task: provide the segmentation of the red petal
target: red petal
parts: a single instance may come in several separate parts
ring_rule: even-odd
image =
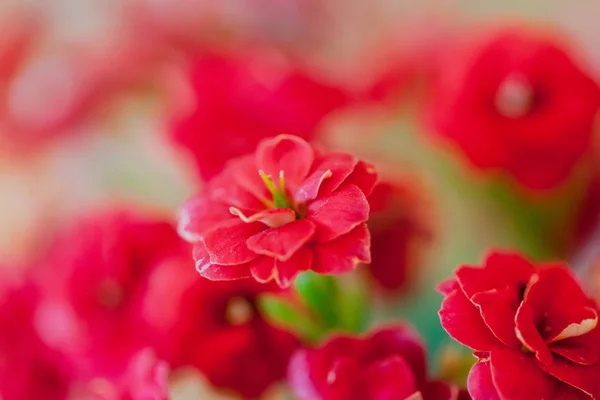
[[[280,171],[284,171],[285,183],[290,190],[295,191],[306,177],[310,170],[314,160],[314,152],[311,146],[304,140],[298,137],[290,135],[280,135],[274,138],[264,140],[259,144],[256,154],[256,166],[267,174],[278,178]]]
[[[254,214],[249,217],[245,216],[243,212],[235,207],[231,207],[229,210],[231,214],[240,218],[243,222],[248,223],[259,221],[270,227],[279,227],[287,224],[293,222],[296,218],[295,212],[291,209],[287,208],[272,208]]]
[[[556,265],[540,268],[537,274],[533,277],[525,294],[524,303],[529,304],[533,313],[534,322],[543,333],[544,339],[550,342],[583,335],[595,328],[598,322],[598,315],[592,304],[568,269],[561,265]]]
[[[443,327],[452,338],[465,345],[473,349],[480,351],[487,351],[500,343],[485,324],[476,306],[469,301],[462,291],[457,290],[450,294],[443,300],[439,314],[440,320]]]
[[[229,165],[227,170],[231,169],[231,173],[235,181],[238,185],[249,193],[263,204],[269,204],[271,201],[272,195],[260,177],[259,172],[259,168],[257,168],[254,155],[249,155],[233,161]]]
[[[359,188],[353,185],[345,185],[327,197],[317,199],[309,204],[308,209],[307,217],[314,222],[317,228],[315,235],[315,239],[320,242],[327,242],[349,232],[357,226],[367,220],[369,215],[369,206],[366,198]]]
[[[347,184],[353,184],[360,188],[363,193],[367,196],[369,196],[373,190],[376,184],[378,179],[378,175],[375,167],[371,164],[363,161],[359,161],[352,173],[345,182]]]
[[[523,353],[517,350],[512,350],[502,347],[496,347],[490,351],[490,359],[492,379],[501,398],[515,400],[553,399],[560,383],[542,371],[538,366],[534,358]]]
[[[296,202],[301,203],[317,198],[317,194],[322,197],[333,193],[346,179],[351,174],[355,167],[357,161],[353,156],[343,153],[332,153],[317,159],[310,174],[294,194],[294,198]]]
[[[489,360],[485,361],[479,360],[471,369],[467,381],[467,386],[470,394],[473,399],[500,400],[501,399],[496,389],[492,377],[491,366]]]
[[[592,365],[599,361],[600,357],[600,328],[597,328],[586,334],[581,336],[564,339],[550,344],[549,348],[553,353],[558,354],[576,363],[587,365]]]
[[[209,254],[211,263],[223,265],[233,265],[246,263],[258,257],[258,254],[250,250],[246,244],[248,238],[264,230],[265,226],[261,223],[257,222],[247,224],[242,221],[238,220],[231,223],[221,225],[205,234],[204,243]]]
[[[528,261],[518,254],[511,254],[507,253],[493,252],[486,258],[484,268],[479,268],[466,266],[462,266],[457,269],[455,273],[462,288],[466,295],[470,298],[475,294],[480,292],[508,286],[517,287],[526,284],[535,271],[535,267]]]
[[[243,187],[238,184],[235,176],[237,172],[235,163],[209,182],[202,191],[214,201],[229,205],[245,211],[259,211],[265,209],[265,204],[258,198]]]
[[[309,359],[309,351],[302,349],[295,352],[293,356],[291,357],[288,365],[287,378],[289,384],[293,390],[295,396],[300,400],[313,400],[320,399],[321,396],[309,373],[312,366]]]
[[[546,365],[552,363],[553,358],[544,340],[540,334],[536,325],[530,304],[523,302],[519,308],[515,317],[516,331],[517,336],[524,346],[530,351],[535,353],[538,360]]]
[[[193,197],[186,202],[179,212],[177,229],[180,236],[187,241],[193,243],[201,240],[205,232],[213,228],[217,224],[232,218],[229,212],[229,206],[210,200],[206,195],[202,194]]]
[[[366,379],[369,384],[369,399],[386,400],[393,400],[404,399],[414,394],[417,390],[417,386],[412,372],[409,365],[399,356],[393,356],[383,361],[372,363],[368,368],[366,372]]]
[[[501,289],[482,292],[475,294],[471,299],[472,303],[479,307],[480,313],[486,325],[499,340],[509,347],[521,349],[521,342],[517,339],[515,331],[515,317],[520,301],[517,291],[510,287],[505,287]]]
[[[456,290],[460,290],[460,287],[457,280],[454,278],[450,278],[440,283],[436,288],[439,293],[443,295],[447,295],[451,293]]]
[[[312,270],[319,273],[332,274],[342,273],[351,271],[360,263],[370,263],[370,235],[365,223],[350,232],[336,239],[326,243],[321,243],[313,245],[314,257]]]
[[[574,363],[556,356],[554,362],[550,365],[541,365],[539,367],[559,380],[584,392],[596,399],[600,398],[600,363],[590,366],[585,366]]]
[[[265,283],[270,281],[275,278],[276,273],[275,266],[275,259],[270,257],[262,256],[257,259],[251,262],[249,266],[250,273],[255,280],[261,283]]]
[[[468,394],[460,392],[464,392],[458,387],[447,383],[442,381],[433,381],[428,383],[422,390],[423,394],[423,399],[432,400],[456,400],[461,399],[464,395],[468,399]]]
[[[286,261],[276,261],[275,266],[277,272],[275,275],[275,280],[281,288],[285,288],[289,287],[299,273],[310,269],[312,265],[313,254],[312,250],[306,247],[302,247],[296,252]]]
[[[250,274],[249,268],[247,264],[226,266],[210,263],[209,255],[203,243],[201,242],[194,246],[194,258],[196,265],[196,269],[200,275],[207,279],[216,281],[227,280],[233,280],[249,278]]]
[[[275,258],[281,261],[287,260],[311,239],[315,231],[315,225],[309,220],[305,219],[301,219],[279,227],[265,230],[249,238],[246,243],[249,249],[258,254],[264,255]]]

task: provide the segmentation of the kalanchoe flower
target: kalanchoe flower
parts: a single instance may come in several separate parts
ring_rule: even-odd
[[[185,263],[164,263],[155,272],[150,285],[162,290],[150,290],[144,302],[145,320],[154,321],[153,327],[162,338],[158,353],[164,358],[170,360],[174,369],[186,366],[196,367],[215,387],[232,390],[247,398],[257,398],[274,383],[283,379],[290,354],[299,347],[299,340],[290,333],[270,325],[258,310],[258,296],[267,291],[279,290],[275,284],[262,285],[250,279],[228,282],[213,282],[200,277]]]
[[[457,56],[458,51],[449,52],[449,61],[441,63],[431,114],[434,129],[468,158],[473,166],[486,170],[493,170],[510,175],[525,187],[537,190],[553,188],[569,177],[575,165],[590,148],[594,122],[600,103],[600,92],[597,85],[560,46],[549,39],[518,31],[507,31],[488,38],[477,47],[467,47],[468,54]]]
[[[482,267],[462,266],[457,269],[454,278],[441,284],[440,289],[446,296],[439,313],[442,325],[453,338],[474,350],[478,359],[468,378],[469,393],[476,399],[600,399],[600,329],[598,325],[598,311],[593,301],[586,295],[565,265],[553,263],[536,266],[517,254],[495,252],[489,255]]]
[[[314,138],[321,122],[328,114],[349,103],[349,96],[343,90],[318,82],[304,72],[290,66],[285,60],[255,51],[248,54],[233,56],[206,54],[194,59],[189,68],[189,77],[192,88],[194,104],[192,109],[186,110],[185,114],[174,118],[171,131],[174,141],[190,152],[202,177],[208,180],[219,173],[230,159],[254,152],[260,140],[284,133],[294,134],[308,140]]]
[[[438,381],[429,381],[427,377],[425,351],[420,338],[409,328],[402,325],[379,330],[364,338],[341,336],[334,337],[318,348],[298,350],[293,357],[288,368],[288,380],[298,400],[390,400],[417,399],[434,400],[464,398],[464,394],[457,388]]]
[[[320,273],[334,274],[350,271],[360,262],[370,263],[370,237],[365,223],[369,214],[369,206],[366,197],[374,186],[377,176],[372,166],[344,153],[318,154],[305,140],[289,135],[282,135],[261,142],[255,155],[243,157],[232,162],[224,172],[209,182],[201,193],[187,202],[181,211],[179,219],[179,233],[184,239],[195,243],[194,256],[198,273],[211,280],[228,280],[252,277],[260,282],[276,281],[279,286],[288,287],[299,272],[310,270]]]
[[[372,261],[369,267],[369,271],[377,286],[387,292],[394,293],[408,288],[418,269],[422,264],[421,259],[426,246],[431,243],[433,232],[428,214],[428,203],[423,197],[413,182],[398,182],[384,182],[377,184],[368,199],[370,205],[371,213],[368,225],[372,238],[371,253]]]
[[[78,369],[90,377],[103,376],[109,379],[121,376],[131,357],[143,348],[155,346],[154,331],[145,319],[142,310],[144,297],[147,293],[152,272],[163,262],[171,262],[173,257],[183,260],[189,256],[189,246],[179,238],[174,227],[169,223],[139,216],[125,211],[116,211],[91,216],[75,223],[59,235],[46,258],[38,277],[44,288],[44,297],[36,314],[37,326],[46,343],[67,353],[79,362]]]

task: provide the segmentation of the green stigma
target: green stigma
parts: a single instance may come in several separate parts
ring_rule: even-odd
[[[259,170],[259,174],[263,182],[271,194],[272,194],[274,207],[277,208],[292,208],[292,206],[288,199],[286,195],[285,186],[284,172],[280,170],[279,179],[279,187],[277,187],[271,175],[267,175],[263,170]]]

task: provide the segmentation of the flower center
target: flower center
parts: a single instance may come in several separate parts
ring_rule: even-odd
[[[227,303],[226,309],[226,313],[225,317],[228,323],[232,325],[242,325],[250,321],[254,313],[253,305],[246,299],[242,297],[232,297]]]
[[[517,118],[525,115],[530,112],[533,105],[534,93],[532,86],[526,77],[517,74],[510,76],[501,83],[496,93],[495,102],[495,106],[499,113],[508,118]]]
[[[279,181],[277,186],[273,179],[272,175],[267,175],[263,170],[259,170],[259,174],[262,180],[272,196],[273,204],[274,208],[293,208],[292,203],[288,197],[286,192],[285,187],[284,171],[280,171],[279,176]]]

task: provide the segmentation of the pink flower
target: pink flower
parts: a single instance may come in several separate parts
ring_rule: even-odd
[[[600,330],[596,305],[582,290],[565,265],[553,263],[536,266],[517,254],[491,253],[482,267],[461,266],[457,269],[454,278],[442,284],[440,290],[446,295],[439,313],[442,325],[454,339],[474,349],[478,360],[468,378],[468,389],[474,399],[579,399],[600,398]]]
[[[93,216],[78,222],[60,234],[43,264],[38,277],[44,288],[44,297],[37,313],[37,324],[44,339],[48,344],[63,351],[78,362],[79,370],[88,377],[103,376],[109,378],[120,376],[130,359],[141,349],[154,346],[156,338],[142,311],[142,301],[147,291],[152,272],[163,262],[170,262],[174,258],[185,260],[190,248],[178,237],[173,226],[167,223],[119,211]]]
[[[285,368],[292,353],[299,345],[298,339],[290,333],[270,325],[259,312],[258,299],[261,294],[278,289],[276,285],[263,285],[249,279],[229,282],[214,282],[200,277],[185,263],[164,263],[153,274],[154,285],[165,290],[149,290],[146,299],[146,319],[154,322],[153,327],[162,339],[157,347],[158,354],[171,363],[172,367],[194,366],[216,387],[230,389],[247,398],[257,398],[274,383],[284,378]]]
[[[228,280],[252,277],[260,282],[276,281],[280,287],[288,287],[299,272],[310,270],[330,274],[350,271],[360,262],[368,263],[370,259],[370,239],[366,224],[370,212],[366,197],[372,190],[377,177],[372,166],[349,155],[340,153],[318,154],[305,140],[289,135],[281,135],[260,143],[255,155],[240,158],[231,163],[225,171],[209,182],[201,193],[187,202],[181,211],[179,219],[179,233],[184,239],[195,243],[194,256],[198,273],[211,280]]]
[[[193,60],[189,69],[189,78],[192,86],[193,106],[185,115],[175,118],[172,124],[172,136],[174,141],[190,152],[202,177],[207,180],[218,174],[230,159],[254,152],[260,140],[284,133],[294,134],[307,140],[314,138],[321,122],[328,114],[348,103],[348,95],[340,89],[318,82],[305,73],[289,66],[285,61],[256,52],[237,56],[203,55]]]
[[[525,187],[538,190],[553,188],[565,181],[579,161],[590,148],[594,123],[600,104],[600,92],[597,85],[563,48],[549,39],[519,31],[507,31],[487,38],[464,54],[456,49],[450,53],[447,61],[441,63],[431,115],[434,126],[439,135],[457,148],[476,168],[506,173]]]
[[[300,400],[385,400],[422,399],[428,400],[465,398],[459,389],[438,381],[429,381],[427,377],[425,353],[421,340],[410,328],[398,326],[379,330],[367,337],[359,338],[344,336],[336,336],[318,348],[298,350],[293,357],[288,368],[288,378],[295,395]]]

